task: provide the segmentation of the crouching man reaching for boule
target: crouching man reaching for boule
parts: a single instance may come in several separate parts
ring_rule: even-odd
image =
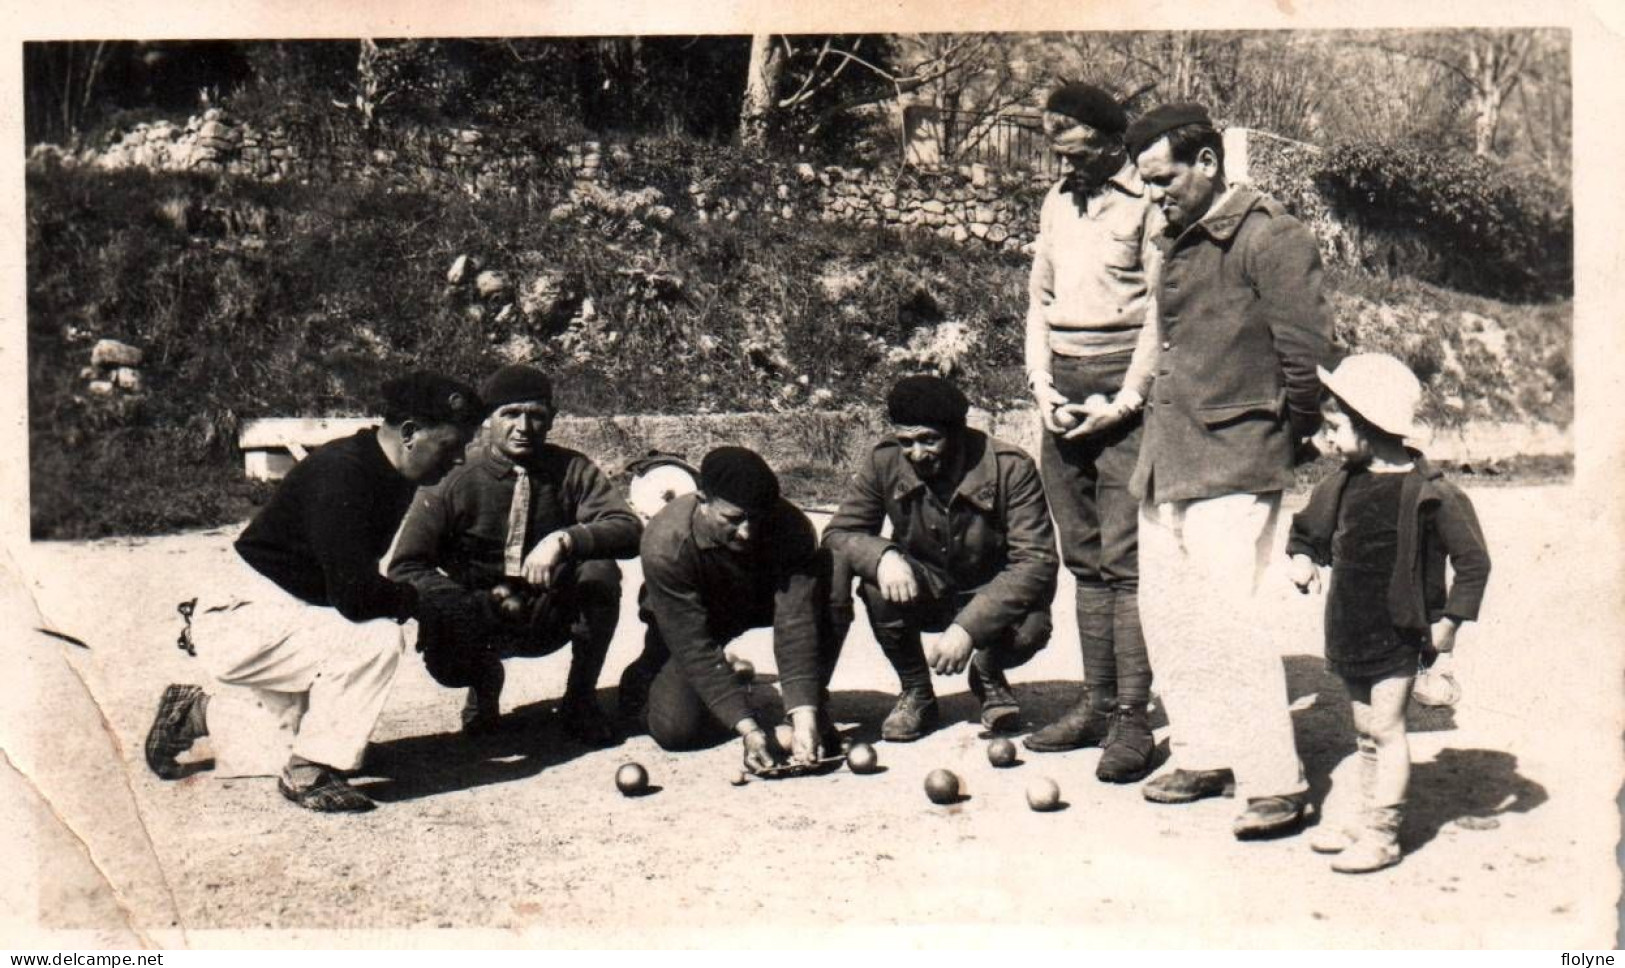
[[[831,556],[819,549],[812,524],[803,513],[781,497],[778,479],[760,455],[741,447],[720,447],[707,454],[701,464],[698,491],[672,499],[648,524],[640,547],[645,580],[641,612],[648,625],[645,650],[621,678],[623,708],[644,705],[649,735],[665,750],[687,750],[712,745],[735,733],[742,739],[744,766],[754,773],[781,765],[785,752],[794,765],[805,766],[839,753],[840,738],[827,711],[827,686],[851,619],[849,609],[832,603]],[[760,724],[746,685],[738,681],[722,647],[751,628],[771,627],[780,686],[793,737],[788,750],[781,750]]]

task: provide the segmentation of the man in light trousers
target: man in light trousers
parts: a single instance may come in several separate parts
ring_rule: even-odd
[[[1225,182],[1222,139],[1202,105],[1171,104],[1152,110],[1132,124],[1124,138],[1152,201],[1160,206],[1168,226],[1159,244],[1163,254],[1154,286],[1155,318],[1142,333],[1131,370],[1149,364],[1154,375],[1132,490],[1140,499],[1141,608],[1148,648],[1172,727],[1172,768],[1144,785],[1146,800],[1178,804],[1233,791],[1247,801],[1232,830],[1242,840],[1294,831],[1305,818],[1307,788],[1296,750],[1280,656],[1259,620],[1258,591],[1273,547],[1282,492],[1292,482],[1295,461],[1320,423],[1318,366],[1329,361],[1331,322],[1322,292],[1319,250],[1312,234],[1272,197]]]

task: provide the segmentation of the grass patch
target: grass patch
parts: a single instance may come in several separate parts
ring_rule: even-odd
[[[564,408],[574,414],[781,412],[876,407],[896,377],[928,368],[950,371],[977,405],[997,411],[1026,401],[1021,366],[1028,258],[939,239],[816,220],[775,221],[763,216],[702,223],[693,218],[686,183],[705,180],[700,157],[652,185],[633,165],[590,193],[539,181],[509,196],[480,198],[361,183],[277,184],[140,171],[33,171],[26,182],[32,531],[36,538],[145,534],[238,521],[253,507],[235,441],[242,421],[260,416],[366,415],[377,382],[406,368],[429,367],[475,381],[505,362],[527,359],[554,374]],[[1331,280],[1340,336],[1350,347],[1395,350],[1428,376],[1429,417],[1438,427],[1474,418],[1567,420],[1572,410],[1570,304],[1509,305],[1415,284],[1338,275]],[[97,337],[121,338],[144,349],[145,396],[105,397],[89,394],[80,371]],[[831,487],[820,452],[835,444],[810,438],[805,484],[810,501]],[[460,281],[448,281],[448,270],[461,255],[473,265]],[[482,272],[495,273],[504,284],[482,294]],[[744,177],[731,155],[723,181]]]

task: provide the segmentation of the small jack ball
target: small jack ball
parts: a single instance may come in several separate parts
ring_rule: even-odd
[[[649,784],[649,775],[642,765],[635,763],[628,763],[621,766],[616,773],[615,780],[616,786],[623,795],[634,796],[647,792]]]
[[[1060,791],[1058,785],[1051,778],[1043,777],[1030,782],[1026,790],[1026,798],[1031,809],[1038,812],[1047,812],[1055,810],[1060,802]]]

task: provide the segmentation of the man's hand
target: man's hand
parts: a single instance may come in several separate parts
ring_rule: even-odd
[[[918,584],[914,570],[903,554],[895,549],[890,549],[882,555],[877,568],[877,583],[885,600],[897,604],[906,604],[915,600],[919,593]]]
[[[549,588],[564,564],[568,562],[570,553],[570,539],[565,531],[556,531],[549,534],[531,550],[524,560],[522,567],[522,575],[528,583],[543,589]]]
[[[744,728],[745,724],[741,724],[744,769],[752,773],[758,773],[778,765],[778,760],[768,734],[755,724],[754,720],[747,720],[749,728]]]
[[[1058,409],[1069,404],[1068,398],[1055,389],[1050,374],[1034,374],[1031,387],[1044,427],[1048,432],[1060,434],[1068,428],[1058,421]]]
[[[926,647],[926,658],[933,671],[940,675],[954,675],[964,670],[972,655],[974,645],[968,632],[957,624],[953,624]]]
[[[790,756],[790,762],[795,765],[812,765],[818,762],[824,754],[817,727],[817,719],[815,711],[811,709],[798,709],[790,713],[792,734]]]
[[[1435,652],[1442,654],[1449,654],[1453,651],[1460,622],[1456,618],[1449,616],[1445,616],[1431,626],[1430,632],[1432,647]]]
[[[1100,394],[1091,395],[1079,408],[1083,416],[1082,422],[1064,435],[1066,440],[1106,431],[1130,418],[1140,405],[1139,395],[1126,389],[1109,402]]]
[[[1291,580],[1301,593],[1307,594],[1312,592],[1318,594],[1321,590],[1321,580],[1319,570],[1311,558],[1306,555],[1299,554],[1291,556],[1288,574]]]

